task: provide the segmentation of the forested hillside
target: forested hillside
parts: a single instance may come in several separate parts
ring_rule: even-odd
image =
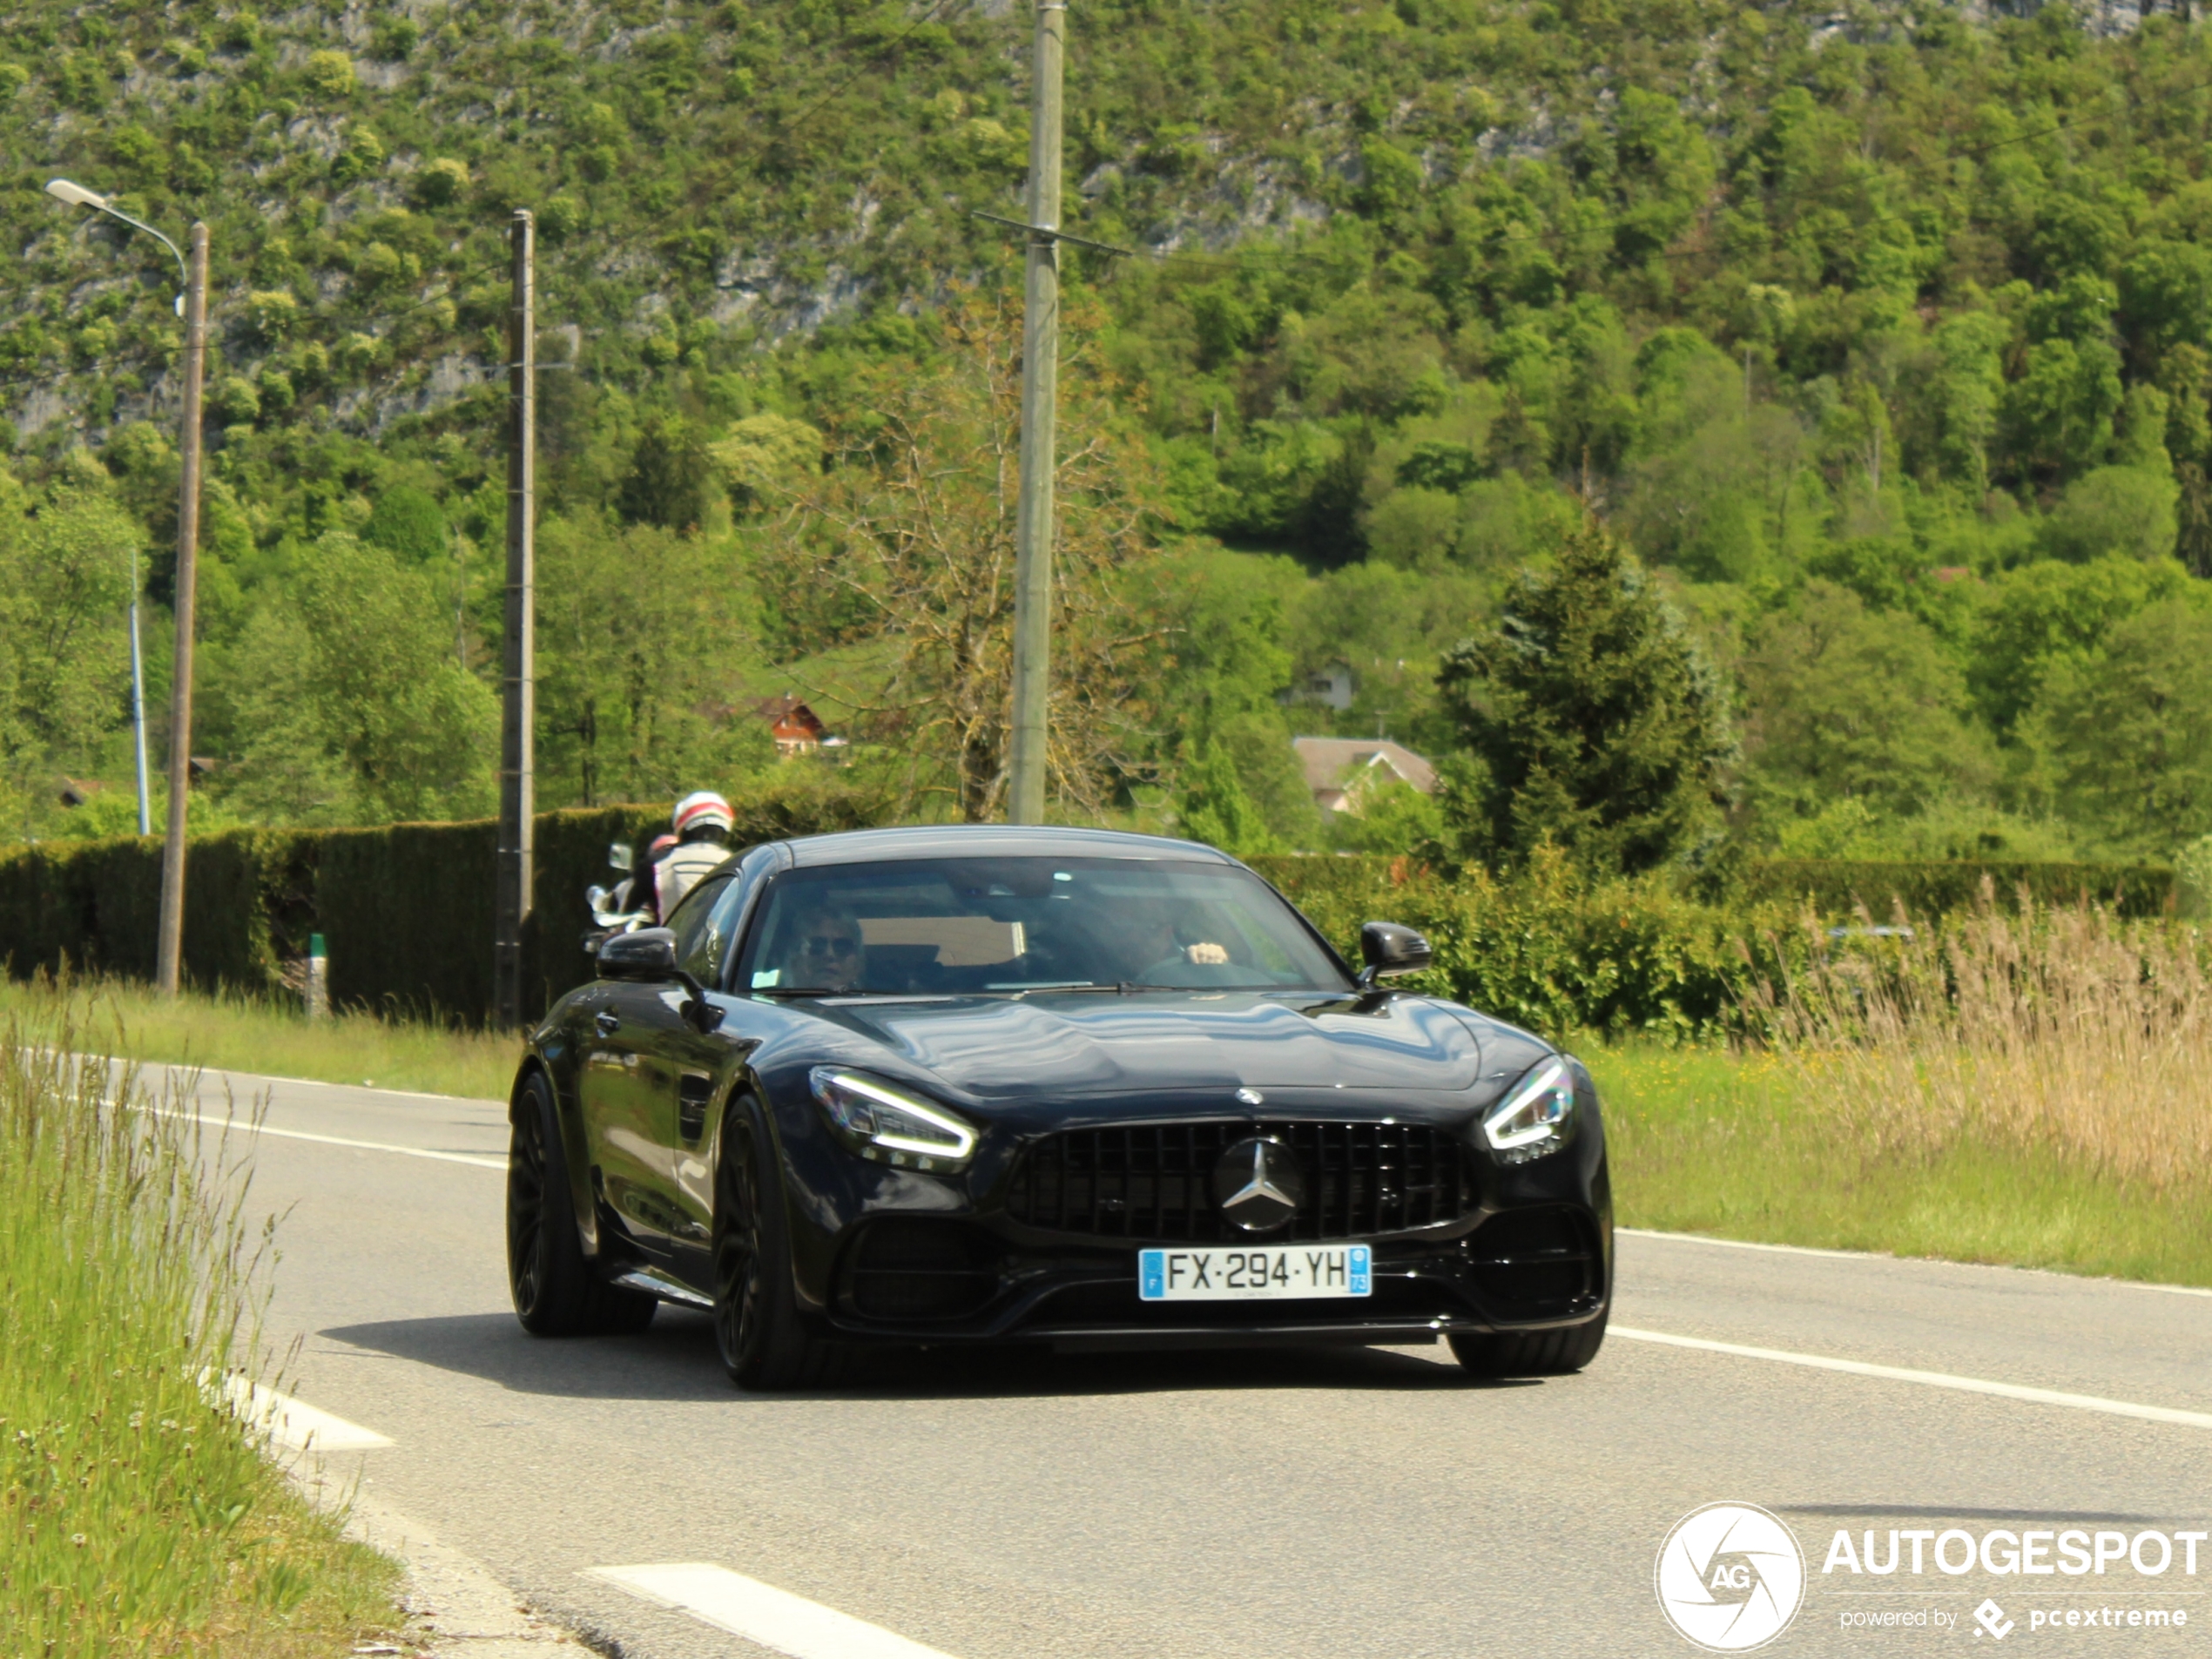
[[[2186,16],[1985,15],[1945,6],[1557,0],[1074,0],[1068,86],[1070,226],[1130,255],[1069,254],[1062,803],[1157,825],[1179,806],[1251,846],[1323,843],[1287,735],[1381,731],[1447,760],[1467,739],[1435,678],[1453,644],[1491,628],[1510,581],[1594,515],[1649,568],[1721,686],[1730,722],[1725,815],[1737,845],[1806,854],[2167,855],[2212,828],[2212,41]],[[13,454],[0,505],[0,749],[12,833],[120,828],[127,783],[121,610],[134,548],[165,603],[175,509],[173,274],[166,256],[39,193],[66,173],[172,231],[207,219],[217,286],[201,691],[209,818],[323,823],[482,811],[491,801],[506,218],[529,206],[542,226],[543,799],[649,799],[775,765],[749,703],[793,687],[945,812],[998,809],[1018,291],[1015,234],[973,213],[1020,214],[1029,17],[1023,7],[811,1],[239,8],[17,3],[0,38],[0,216],[17,255],[0,341]],[[1352,710],[1278,706],[1277,693],[1339,660],[1356,676]],[[1433,835],[1413,806],[1339,836]],[[74,813],[56,799],[64,774],[111,786]]]

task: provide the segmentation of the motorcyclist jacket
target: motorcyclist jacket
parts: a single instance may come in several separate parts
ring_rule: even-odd
[[[678,845],[662,857],[653,868],[659,919],[665,924],[682,899],[702,877],[732,857],[732,849],[716,842],[704,840]]]

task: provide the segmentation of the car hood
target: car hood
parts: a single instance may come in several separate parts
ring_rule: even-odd
[[[981,1099],[1244,1086],[1454,1091],[1470,1089],[1485,1076],[1481,1018],[1426,998],[1396,995],[1285,996],[1232,993],[1176,993],[817,1004],[821,1014],[873,1038],[963,1093]],[[1543,1051],[1524,1035],[1499,1025],[1503,1053],[1487,1057],[1526,1065]]]

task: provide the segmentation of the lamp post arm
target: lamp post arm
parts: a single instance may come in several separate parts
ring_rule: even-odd
[[[154,227],[102,202],[96,210],[154,238],[171,252],[179,267],[180,289],[190,286],[186,258],[175,243]]]

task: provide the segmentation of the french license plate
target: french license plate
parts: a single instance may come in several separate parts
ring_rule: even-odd
[[[1360,1244],[1318,1244],[1236,1249],[1178,1250],[1152,1249],[1139,1251],[1140,1297],[1148,1301],[1366,1298],[1372,1294],[1372,1250]]]

